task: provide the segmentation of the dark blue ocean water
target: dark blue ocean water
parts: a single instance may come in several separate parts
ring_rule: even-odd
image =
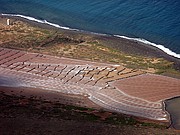
[[[46,20],[49,22],[72,28],[88,31],[107,34],[116,35],[122,35],[127,37],[138,38],[142,38],[154,43],[162,45],[176,53],[180,55],[180,0],[0,0],[0,13],[17,14],[34,17],[34,18],[42,20]]]

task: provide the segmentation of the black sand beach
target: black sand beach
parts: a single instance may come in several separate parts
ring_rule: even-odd
[[[165,53],[159,49],[155,47],[140,43],[128,40],[115,37],[106,35],[100,35],[82,31],[74,31],[61,29],[45,24],[43,24],[17,17],[7,17],[13,20],[20,20],[26,22],[31,25],[33,26],[51,30],[58,31],[62,33],[67,36],[70,35],[73,37],[79,37],[86,38],[90,37],[101,42],[104,45],[108,47],[112,47],[123,52],[127,54],[130,54],[144,56],[152,58],[152,57],[163,58],[169,61],[174,62],[174,68],[178,70],[180,70],[180,59],[170,56]],[[30,125],[31,127],[30,131],[24,129],[26,128],[24,126],[23,129],[27,134],[33,133],[32,130],[34,130],[35,126],[31,125],[32,121],[31,119],[27,118],[27,114],[23,114],[24,120],[19,120],[22,118],[18,116],[16,117],[15,117],[13,122],[16,124],[20,121],[23,122],[27,122],[28,123],[26,126]],[[8,128],[12,126],[10,120],[11,122],[11,116],[9,116],[1,119],[6,123],[3,127],[1,124],[1,131],[5,133],[4,128]],[[36,122],[34,123],[39,126],[43,126],[48,120],[45,118],[41,119],[34,117],[31,118],[34,119],[41,121],[40,124]],[[54,129],[51,125],[50,128],[48,132],[52,134],[56,134],[58,132],[53,131]],[[102,128],[100,124],[100,127],[98,131],[97,130],[97,134],[102,134],[103,128],[106,128],[107,124],[106,126]],[[111,134],[114,129],[115,128],[110,126],[108,130],[107,134]],[[86,127],[89,132],[90,129],[93,130],[96,128],[90,128],[88,127],[93,125],[88,123],[86,123],[90,125],[85,125],[85,129]],[[70,134],[69,129],[69,128],[66,130],[61,129],[59,130],[64,131],[60,133]],[[60,125],[65,122],[64,121],[58,122],[56,118],[55,117],[56,124],[60,124]],[[79,134],[84,134],[86,130],[84,131],[80,130],[76,132]],[[84,128],[84,127],[80,121],[80,125],[76,128]],[[71,121],[66,121],[67,126],[70,126]],[[128,134],[133,133],[131,132],[127,132],[123,130],[122,129],[123,133]],[[159,130],[157,131],[161,134],[163,134],[163,131]],[[53,121],[53,120],[49,122],[52,126],[54,122]],[[120,130],[117,132],[113,134],[120,134]],[[153,129],[148,132],[153,133]],[[143,131],[138,134],[142,134],[145,132]],[[0,16],[2,18],[7,18],[4,16]],[[166,131],[170,134],[173,132]],[[13,110],[9,110],[10,114]],[[16,129],[12,128],[12,132]],[[35,129],[35,131],[39,131],[38,129]],[[23,131],[21,131],[20,133],[21,135]],[[175,132],[174,132],[174,134],[179,134]],[[171,75],[175,78],[176,76]],[[71,130],[75,130],[74,128]],[[132,131],[136,132],[134,130],[134,129]],[[40,131],[40,133],[44,132]],[[179,76],[176,77],[179,78]],[[18,133],[19,132],[15,133],[18,134]],[[90,131],[89,134],[91,134]],[[120,128],[122,127],[117,127]],[[147,132],[149,131],[144,131]]]
[[[128,54],[132,54],[141,56],[152,57],[163,58],[174,63],[174,68],[178,70],[180,70],[180,59],[174,57],[167,54],[161,50],[153,46],[149,45],[134,41],[126,40],[128,39],[119,38],[109,35],[103,35],[95,34],[90,32],[82,31],[78,31],[68,30],[57,28],[47,24],[37,23],[39,22],[32,21],[19,17],[14,17],[4,16],[0,15],[1,18],[10,18],[14,20],[20,20],[26,22],[32,26],[52,30],[58,31],[64,34],[64,35],[68,35],[77,37],[89,36],[96,40],[96,39],[101,41],[105,46],[112,47]]]

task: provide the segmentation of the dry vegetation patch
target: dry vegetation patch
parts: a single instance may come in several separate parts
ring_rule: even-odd
[[[14,20],[11,26],[7,26],[0,23],[0,32],[1,30],[0,39],[0,46],[2,47],[13,48],[23,50],[27,50],[29,51],[43,53],[53,55],[86,60],[120,64],[130,68],[136,68],[141,69],[147,72],[160,74],[164,73],[169,74],[179,74],[180,77],[180,72],[174,70],[173,67],[173,63],[172,63],[161,58],[150,58],[142,56],[139,56],[131,54],[127,54],[116,49],[110,47],[104,46],[102,42],[96,39],[94,39],[92,35],[84,35],[80,33],[74,34],[58,31],[39,28],[18,20]]]

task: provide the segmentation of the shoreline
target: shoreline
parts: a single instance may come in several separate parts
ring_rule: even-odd
[[[36,27],[37,27],[54,30],[62,31],[67,34],[74,34],[89,35],[93,36],[94,40],[95,39],[109,40],[107,41],[110,42],[112,41],[112,43],[120,42],[121,44],[122,46],[117,46],[119,45],[118,43],[113,46],[111,46],[120,50],[122,50],[127,53],[131,53],[135,54],[144,55],[150,57],[162,57],[168,60],[175,62],[175,63],[178,69],[178,65],[180,65],[180,60],[178,58],[174,58],[174,57],[168,55],[161,50],[155,47],[146,45],[146,44],[141,43],[134,41],[133,41],[126,39],[117,38],[113,36],[107,35],[99,35],[97,34],[84,31],[73,31],[65,29],[56,28],[47,24],[43,24],[36,22],[21,18],[17,17],[13,17],[11,18],[21,20],[27,23]],[[126,48],[128,45],[128,48],[131,48],[130,50],[126,50],[127,48]],[[125,46],[122,45],[124,42],[125,44]],[[141,51],[142,49],[142,53]]]
[[[162,45],[157,45],[154,43],[152,43],[144,39],[136,38],[131,38],[123,36],[115,35],[110,35],[98,33],[90,32],[82,30],[68,28],[68,27],[59,26],[58,24],[54,24],[46,21],[47,20],[39,20],[34,18],[21,15],[7,14],[0,14],[0,17],[3,18],[10,18],[20,20],[25,22],[33,26],[42,28],[47,29],[59,31],[64,32],[67,34],[77,34],[88,35],[92,36],[96,39],[104,39],[114,41],[116,41],[116,46],[115,44],[109,47],[114,47],[114,48],[124,52],[127,53],[138,55],[141,55],[150,57],[154,57],[163,58],[169,61],[174,62],[174,67],[178,70],[180,70],[180,60],[178,57],[172,56],[166,53],[167,52],[162,50],[164,49],[170,51],[171,54],[176,54],[170,50]],[[121,45],[117,43],[118,40],[121,43]],[[127,48],[132,48],[129,50],[127,50]],[[126,44],[124,45],[126,46],[122,45],[122,44]],[[159,48],[158,46],[159,46],[161,47]],[[177,56],[179,55],[178,53]]]
[[[18,17],[23,18],[28,20],[37,22],[42,24],[46,24],[57,28],[66,30],[75,31],[88,33],[97,35],[108,36],[119,37],[117,38],[126,39],[132,41],[133,41],[144,44],[153,46],[161,50],[167,54],[176,58],[180,58],[180,54],[178,54],[172,51],[168,48],[167,48],[163,45],[158,44],[154,43],[142,38],[136,37],[135,38],[129,37],[122,35],[116,35],[116,34],[114,35],[99,33],[87,31],[78,29],[74,29],[69,27],[60,26],[60,25],[49,22],[45,20],[40,20],[32,17],[19,14],[2,14],[4,13],[0,14],[3,16],[14,17]]]

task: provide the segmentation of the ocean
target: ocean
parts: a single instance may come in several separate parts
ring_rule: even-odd
[[[80,30],[102,34],[112,35],[121,38],[125,38],[129,40],[133,40],[145,43],[149,45],[155,46],[162,50],[168,54],[178,58],[180,58],[180,0],[73,0],[8,0],[0,0],[0,14],[5,15],[10,15],[24,17],[24,18],[40,22],[41,23],[47,23],[56,27],[73,30]]]

